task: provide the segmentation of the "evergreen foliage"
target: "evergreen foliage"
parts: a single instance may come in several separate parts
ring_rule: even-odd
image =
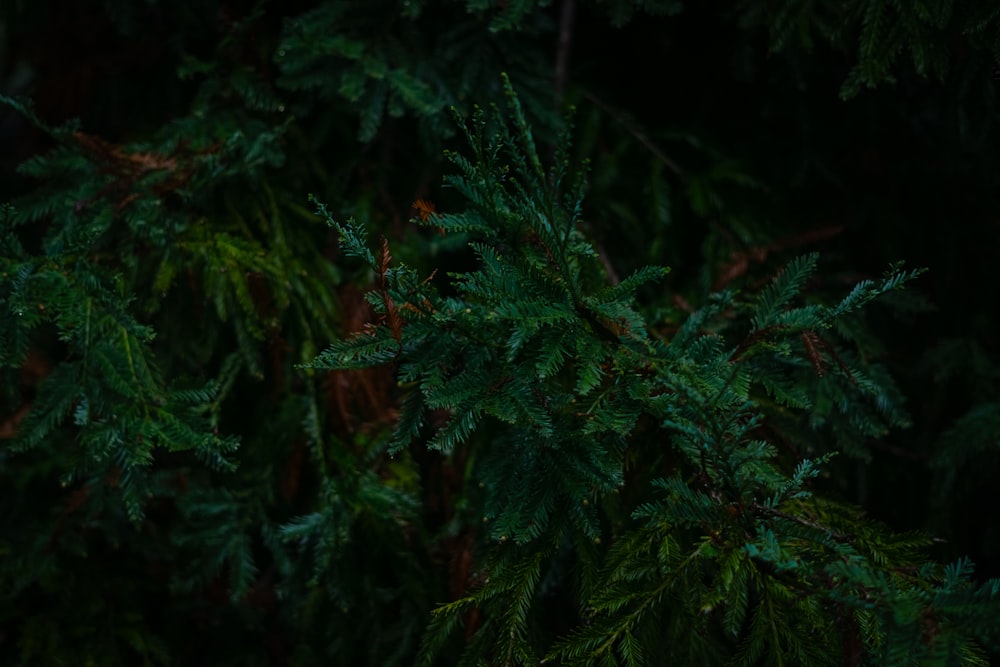
[[[421,435],[429,411],[445,411],[444,423],[427,435],[426,447],[450,453],[465,445],[483,493],[484,523],[492,541],[485,579],[468,595],[439,608],[423,646],[422,664],[429,664],[472,610],[486,618],[467,646],[460,664],[535,664],[543,659],[564,664],[842,664],[846,645],[876,661],[889,663],[986,664],[977,640],[992,643],[1000,582],[975,585],[962,561],[946,571],[922,560],[926,537],[895,535],[845,505],[815,498],[809,486],[833,452],[798,460],[780,454],[773,438],[762,437],[773,415],[810,407],[821,392],[842,408],[824,416],[841,429],[874,435],[901,419],[891,397],[896,390],[851,364],[824,336],[841,319],[922,273],[893,266],[880,281],[864,280],[838,303],[792,306],[818,264],[815,254],[794,259],[749,303],[732,292],[716,295],[706,308],[691,315],[671,339],[651,329],[634,307],[635,290],[666,271],[648,267],[611,286],[594,250],[578,232],[583,186],[565,182],[569,167],[561,150],[546,172],[517,99],[508,83],[509,124],[476,111],[466,129],[470,157],[449,154],[459,173],[447,179],[471,204],[467,211],[429,215],[424,224],[467,237],[480,265],[476,271],[451,274],[452,298],[407,267],[391,268],[387,241],[378,261],[355,222],[339,223],[320,205],[348,255],[363,259],[382,282],[372,296],[379,321],[319,355],[312,368],[346,369],[392,363],[407,392],[390,451],[399,451]],[[542,574],[579,592],[578,626],[555,645],[537,630]],[[648,482],[631,490],[631,503],[620,500],[630,458]],[[583,544],[613,543],[605,559]]]
[[[952,65],[948,37],[957,34],[965,36],[969,48],[983,51],[995,62],[1000,54],[1000,12],[989,2],[930,1],[898,2],[889,0],[858,0],[849,2],[827,2],[809,3],[781,2],[767,3],[741,2],[742,21],[768,29],[773,49],[778,51],[788,48],[811,50],[819,39],[842,48],[856,48],[855,63],[841,89],[841,95],[846,98],[854,97],[864,88],[895,81],[894,70],[902,58],[907,58],[916,73],[923,77],[944,78]]]
[[[1000,58],[1000,17],[986,0],[749,2],[718,8],[675,0],[459,0],[122,2],[67,7],[44,1],[0,8],[0,162],[9,172],[0,189],[0,319],[0,664],[447,665],[987,664],[1000,655],[1000,531],[990,520],[1000,427],[993,301],[996,195],[995,64]],[[913,231],[930,218],[949,231],[927,241]],[[652,71],[659,77],[635,87],[625,74]]]

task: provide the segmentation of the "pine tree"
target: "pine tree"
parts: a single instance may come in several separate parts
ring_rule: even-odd
[[[967,244],[957,224],[908,267],[896,260],[924,247],[906,223],[943,192],[959,192],[947,213],[992,221],[997,14],[989,2],[743,2],[725,10],[669,0],[250,3],[131,3],[114,1],[98,8],[27,4],[0,9],[10,44],[0,45],[2,164],[19,170],[3,181],[0,240],[0,480],[5,486],[0,534],[0,662],[15,664],[867,664],[985,664],[1000,652],[995,526],[972,525],[997,467],[996,352],[983,306],[996,296],[986,254],[996,234],[984,223]],[[958,263],[968,272],[959,291],[933,280]],[[623,76],[653,63],[661,77],[635,88]],[[853,174],[850,143],[866,143],[867,161]],[[908,136],[934,148],[933,160],[913,158]]]
[[[423,436],[422,446],[449,454],[462,447],[483,492],[485,533],[494,545],[487,551],[484,579],[467,595],[438,609],[423,647],[422,664],[431,664],[449,636],[473,613],[484,618],[463,654],[461,664],[535,664],[543,659],[576,664],[840,664],[858,655],[895,665],[910,660],[946,664],[983,660],[975,640],[993,642],[1000,581],[975,586],[965,562],[943,570],[919,555],[930,542],[921,535],[896,535],[847,506],[814,496],[809,485],[835,451],[810,459],[781,453],[781,422],[810,411],[813,424],[855,437],[877,433],[902,419],[895,388],[879,373],[859,367],[851,351],[839,349],[834,324],[922,273],[893,266],[879,281],[862,281],[835,305],[795,304],[818,262],[815,254],[794,259],[752,300],[730,291],[716,295],[669,337],[650,326],[634,307],[636,289],[666,273],[659,267],[644,268],[611,285],[594,248],[578,233],[583,181],[569,182],[567,158],[560,150],[546,171],[513,89],[508,86],[509,124],[476,111],[467,130],[470,155],[450,154],[459,174],[446,179],[471,205],[463,212],[430,214],[423,223],[466,238],[480,265],[475,271],[450,274],[453,297],[405,266],[393,267],[387,240],[377,259],[356,222],[337,223],[321,204],[319,211],[336,229],[347,255],[362,259],[379,278],[380,288],[369,295],[379,317],[364,330],[324,351],[310,366],[343,370],[392,363],[406,391],[390,452],[398,452]],[[538,628],[545,581],[579,591],[576,627],[554,645]],[[443,423],[425,434],[430,412],[444,410]],[[822,399],[833,409],[809,410]],[[604,558],[594,546],[612,543]]]

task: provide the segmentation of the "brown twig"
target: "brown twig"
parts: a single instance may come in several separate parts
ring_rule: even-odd
[[[573,24],[575,12],[575,0],[564,0],[561,10],[556,50],[554,81],[555,102],[557,109],[561,106],[567,81],[571,51]]]
[[[665,165],[679,178],[686,179],[686,175],[683,169],[652,142],[641,128],[622,112],[608,105],[591,92],[587,91],[584,96],[615,120],[644,147]]]

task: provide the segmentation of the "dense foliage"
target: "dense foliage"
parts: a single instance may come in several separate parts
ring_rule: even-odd
[[[987,664],[1000,648],[1000,534],[992,522],[1000,433],[993,255],[998,244],[995,64],[1000,56],[1000,14],[989,2],[737,2],[723,11],[671,0],[378,1],[313,3],[105,3],[102,9],[37,3],[2,10],[5,198],[0,218],[0,480],[3,484],[0,657],[12,664],[853,664]]]

